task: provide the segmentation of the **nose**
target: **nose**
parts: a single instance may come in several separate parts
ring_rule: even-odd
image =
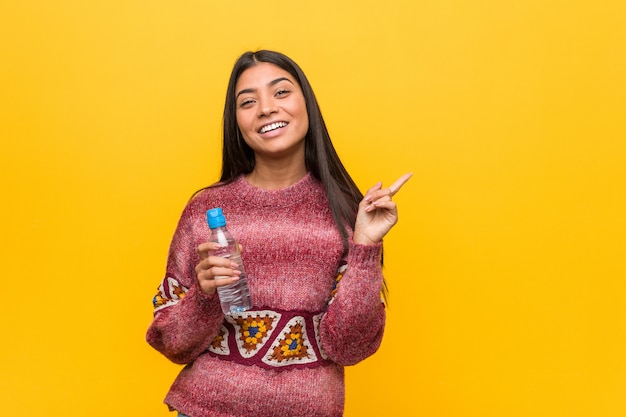
[[[264,99],[260,102],[258,107],[259,111],[259,117],[265,117],[277,112],[278,111],[277,107],[275,103],[271,98],[266,98],[268,99]]]

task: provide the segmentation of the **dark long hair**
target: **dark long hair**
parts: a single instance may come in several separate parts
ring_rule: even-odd
[[[302,70],[293,60],[281,53],[267,50],[261,50],[254,52],[246,52],[236,61],[229,80],[223,118],[223,148],[222,171],[220,183],[229,183],[242,174],[248,174],[254,169],[255,163],[254,152],[245,142],[237,124],[236,115],[236,83],[245,70],[259,63],[270,63],[277,66],[291,74],[301,87],[304,96],[309,122],[309,128],[305,137],[305,162],[307,171],[324,186],[334,219],[347,247],[347,225],[353,230],[359,203],[363,196],[343,165],[335,150],[310,83]]]

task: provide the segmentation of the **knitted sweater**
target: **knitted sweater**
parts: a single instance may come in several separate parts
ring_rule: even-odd
[[[380,298],[382,279],[381,264],[381,245],[358,245],[350,239],[347,257],[332,216],[323,186],[309,174],[298,182],[282,190],[266,190],[252,186],[242,175],[231,184],[206,189],[189,202],[182,215],[171,244],[165,277],[155,300],[155,317],[147,333],[147,342],[175,363],[185,364],[166,397],[165,403],[172,409],[193,417],[273,416],[332,417],[343,415],[344,402],[344,366],[354,364],[373,354],[381,343],[385,319],[385,310]],[[200,289],[194,269],[199,260],[196,246],[209,240],[210,232],[206,223],[206,209],[222,207],[230,231],[243,247],[242,259],[245,266],[254,309],[319,313],[314,336],[309,332],[309,341],[315,338],[320,346],[303,352],[307,358],[319,356],[327,360],[299,367],[265,367],[242,364],[218,357],[207,350],[220,337],[228,318],[222,313],[217,295],[206,295]],[[347,267],[336,286],[337,272],[344,263]]]

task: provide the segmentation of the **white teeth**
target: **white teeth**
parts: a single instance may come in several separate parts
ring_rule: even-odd
[[[281,128],[287,125],[287,123],[283,122],[277,122],[262,127],[259,132],[262,133],[266,133],[266,132],[280,128]]]

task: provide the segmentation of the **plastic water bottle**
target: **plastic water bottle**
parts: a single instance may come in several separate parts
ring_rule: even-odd
[[[218,243],[222,246],[220,249],[211,252],[211,255],[228,258],[237,264],[237,269],[242,272],[237,282],[224,286],[217,287],[217,291],[224,314],[242,312],[250,309],[252,305],[245,272],[241,258],[241,255],[235,240],[226,227],[226,221],[221,208],[214,208],[207,211],[207,221],[211,231],[210,241]],[[227,278],[227,276],[216,276],[215,279]]]

